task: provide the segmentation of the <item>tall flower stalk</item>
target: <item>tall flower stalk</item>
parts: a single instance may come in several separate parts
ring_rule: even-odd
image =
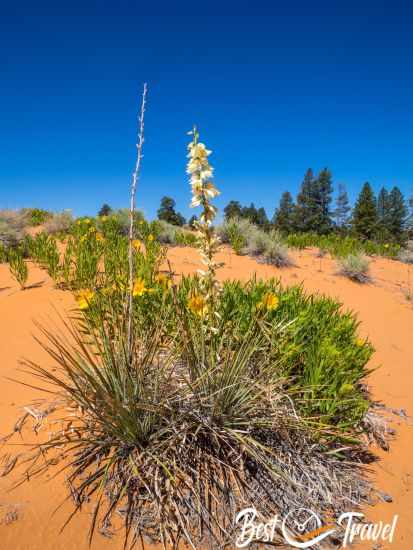
[[[134,171],[132,176],[130,200],[130,208],[129,239],[128,251],[129,271],[129,285],[127,315],[127,338],[129,356],[132,349],[132,327],[133,305],[134,277],[134,248],[133,244],[134,236],[134,216],[136,204],[136,192],[140,169],[144,139],[144,117],[146,104],[147,86],[145,82],[143,89],[140,114],[139,119],[139,130],[137,148],[137,157]]]
[[[219,240],[215,234],[212,224],[218,209],[210,202],[220,194],[212,181],[213,169],[209,162],[208,158],[212,151],[208,150],[205,145],[199,141],[199,133],[195,125],[193,130],[188,134],[194,136],[188,147],[188,157],[187,172],[190,176],[190,182],[192,193],[191,207],[193,208],[201,206],[203,210],[195,224],[197,232],[197,243],[205,269],[199,270],[201,290],[203,294],[202,298],[205,302],[205,308],[197,307],[204,315],[211,315],[214,310],[215,295],[219,289],[219,285],[216,279],[216,270],[222,265],[214,261],[214,257],[219,245]]]

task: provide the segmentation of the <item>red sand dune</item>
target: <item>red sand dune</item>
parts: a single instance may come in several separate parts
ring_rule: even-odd
[[[373,259],[371,267],[373,284],[360,285],[336,275],[335,262],[327,258],[319,259],[312,250],[294,254],[296,267],[282,270],[260,264],[250,258],[236,256],[227,249],[218,254],[218,260],[226,263],[219,273],[220,279],[229,278],[246,280],[256,273],[260,278],[280,277],[285,284],[296,284],[302,282],[309,292],[319,292],[338,298],[346,308],[356,311],[361,322],[360,333],[369,337],[376,349],[370,367],[380,366],[368,380],[374,397],[390,407],[406,410],[408,415],[413,409],[413,305],[407,301],[404,293],[408,284],[407,265],[383,259]],[[1,353],[0,434],[4,435],[10,431],[25,405],[44,396],[37,391],[10,381],[6,377],[29,380],[16,370],[19,358],[24,357],[50,364],[50,360],[32,337],[36,330],[33,322],[34,318],[49,326],[59,323],[58,313],[66,313],[76,305],[71,293],[54,289],[51,281],[45,272],[30,264],[29,284],[33,287],[21,292],[9,274],[8,266],[0,264],[0,345]],[[90,516],[86,511],[74,519],[60,535],[59,531],[71,507],[70,501],[52,517],[51,513],[62,501],[67,493],[62,476],[46,482],[39,479],[27,483],[11,492],[6,492],[19,472],[13,471],[11,475],[0,479],[0,550],[85,550],[88,546],[86,538]],[[408,421],[395,417],[396,439],[392,442],[390,452],[376,451],[382,460],[374,466],[374,477],[378,486],[394,498],[392,503],[381,503],[366,511],[372,521],[391,521],[395,513],[399,515],[395,540],[391,547],[398,550],[409,549],[413,540],[413,454],[413,431]],[[176,273],[191,273],[201,267],[197,250],[189,248],[174,248],[169,251],[169,258]],[[92,547],[103,550],[122,548],[121,536],[110,539],[97,534]],[[27,440],[34,441],[34,434]]]

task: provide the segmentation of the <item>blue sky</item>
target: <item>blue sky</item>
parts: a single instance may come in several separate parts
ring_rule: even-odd
[[[178,1],[174,15],[170,3],[157,2],[157,15],[139,15],[139,2],[122,4],[101,2],[99,10],[91,4],[61,13],[43,3],[35,16],[20,3],[13,13],[3,13],[0,19],[0,58],[2,74],[0,92],[0,207],[36,206],[56,210],[71,208],[77,215],[94,214],[104,201],[117,208],[128,204],[128,191],[135,158],[137,115],[142,85],[147,80],[149,88],[144,159],[137,197],[138,206],[150,217],[155,214],[163,194],[174,197],[182,214],[190,216],[188,179],[185,172],[187,131],[196,123],[207,146],[214,151],[210,159],[215,168],[215,181],[222,194],[218,201],[220,208],[232,199],[263,206],[271,216],[282,192],[288,189],[295,195],[308,166],[317,171],[328,165],[333,173],[335,185],[344,182],[353,200],[366,179],[375,187],[398,185],[406,195],[413,195],[413,11],[403,2],[316,3],[294,3],[289,11],[276,8],[284,3],[273,2],[271,10],[258,2],[223,3],[221,13],[204,2],[202,14],[192,14]]]

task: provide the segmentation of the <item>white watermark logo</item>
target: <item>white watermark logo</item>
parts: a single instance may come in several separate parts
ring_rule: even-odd
[[[305,508],[290,511],[283,519],[277,515],[264,521],[259,521],[256,509],[252,507],[240,511],[235,520],[240,530],[235,542],[238,548],[243,548],[254,542],[260,542],[265,543],[274,541],[275,534],[281,532],[284,541],[292,547],[301,549],[310,548],[333,534],[340,529],[344,531],[342,547],[345,547],[358,539],[362,541],[384,541],[393,542],[398,516],[394,516],[392,522],[387,524],[381,521],[377,523],[364,523],[357,521],[363,518],[364,514],[357,512],[346,512],[340,515],[336,523],[331,523],[324,525],[316,513]]]

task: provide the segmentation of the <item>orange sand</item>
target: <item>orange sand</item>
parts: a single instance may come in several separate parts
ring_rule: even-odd
[[[226,264],[220,271],[220,279],[228,278],[246,280],[255,273],[261,278],[280,277],[285,284],[297,284],[302,282],[308,291],[327,294],[337,298],[357,313],[361,322],[360,333],[370,338],[376,349],[370,367],[381,367],[371,375],[369,381],[374,397],[391,407],[405,409],[409,415],[413,410],[413,305],[407,301],[404,293],[408,284],[407,266],[390,260],[378,259],[372,261],[371,269],[373,284],[359,285],[337,275],[334,261],[324,258],[320,261],[312,250],[294,254],[296,267],[281,270],[260,264],[248,257],[238,257],[225,248],[217,257]],[[22,293],[10,276],[7,265],[0,265],[0,347],[1,351],[0,436],[10,432],[26,404],[44,396],[35,390],[10,381],[6,377],[30,380],[16,370],[19,358],[26,357],[50,364],[50,360],[33,339],[36,329],[33,324],[34,319],[50,326],[59,324],[58,313],[68,312],[75,304],[71,293],[56,290],[46,273],[31,264],[29,283],[32,287]],[[85,550],[89,547],[85,539],[90,517],[86,511],[74,519],[60,535],[59,531],[71,507],[70,501],[52,517],[51,513],[63,500],[67,493],[62,476],[47,482],[35,480],[11,492],[6,491],[18,474],[14,471],[10,476],[0,479],[0,550]],[[367,511],[372,521],[391,521],[395,513],[399,515],[396,537],[391,547],[398,550],[411,548],[413,537],[413,461],[413,431],[409,423],[396,418],[397,437],[392,443],[390,452],[377,451],[381,461],[373,467],[377,486],[393,497],[393,503],[381,503]],[[197,251],[190,248],[174,248],[169,251],[169,258],[176,273],[189,274],[201,267]],[[100,550],[122,549],[121,537],[110,539],[97,534],[92,548]]]

